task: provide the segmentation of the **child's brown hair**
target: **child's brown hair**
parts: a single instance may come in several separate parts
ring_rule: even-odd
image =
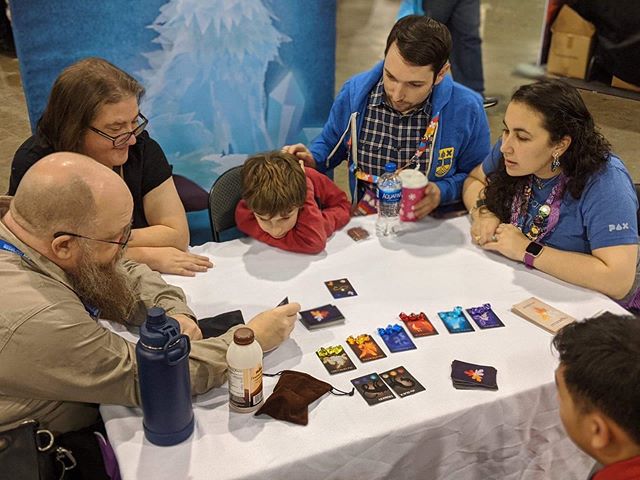
[[[270,218],[277,215],[282,215],[290,212],[295,208],[303,207],[306,196],[306,176],[297,159],[294,155],[280,151],[271,151],[255,155],[247,159],[242,169],[242,197],[250,210],[259,215]]]

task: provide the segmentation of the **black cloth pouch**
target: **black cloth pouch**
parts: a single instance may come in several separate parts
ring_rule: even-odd
[[[204,338],[217,337],[225,333],[234,326],[238,325],[242,325],[245,323],[241,310],[236,310],[216,315],[218,316],[204,318],[198,321],[198,325],[202,332]]]

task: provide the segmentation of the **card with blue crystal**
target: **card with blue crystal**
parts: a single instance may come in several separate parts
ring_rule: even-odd
[[[416,349],[416,346],[403,328],[398,324],[393,325],[389,325],[385,328],[378,328],[378,332],[381,337],[388,348],[393,353],[409,350]]]
[[[475,331],[471,324],[467,319],[464,314],[462,307],[456,306],[453,310],[449,311],[438,312],[438,315],[447,329],[452,334]]]

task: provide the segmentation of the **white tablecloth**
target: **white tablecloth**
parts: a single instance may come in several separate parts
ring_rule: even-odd
[[[254,415],[229,412],[226,387],[217,389],[195,400],[196,429],[193,437],[174,447],[155,447],[143,438],[141,410],[109,405],[100,408],[124,478],[193,479],[445,479],[584,479],[593,462],[576,448],[564,434],[558,415],[553,374],[557,362],[550,349],[551,335],[509,311],[512,305],[533,295],[579,319],[606,310],[623,313],[619,306],[602,295],[569,285],[470,244],[467,217],[443,221],[428,219],[412,226],[396,239],[376,239],[371,218],[355,218],[347,228],[361,224],[373,234],[368,240],[356,243],[342,230],[330,240],[325,253],[313,256],[284,252],[248,239],[196,247],[192,251],[210,256],[217,266],[196,278],[166,277],[169,282],[183,287],[197,316],[204,317],[240,308],[247,321],[258,312],[274,307],[286,296],[308,309],[331,302],[346,315],[346,324],[309,332],[299,323],[288,341],[264,358],[264,371],[302,370],[343,390],[351,388],[350,379],[403,365],[425,386],[427,391],[370,407],[357,393],[352,397],[325,396],[310,407],[309,425],[304,427]],[[371,333],[389,356],[363,365],[351,354],[358,369],[330,377],[314,353],[319,347],[344,343],[347,335]],[[389,354],[375,328],[397,322],[399,312],[425,312],[441,334],[415,339],[417,350]],[[436,313],[460,305],[466,308],[489,302],[506,327],[452,335],[447,332]],[[453,359],[497,367],[499,392],[454,390],[449,370]],[[333,300],[323,281],[348,277],[359,296]],[[265,378],[267,396],[278,379]]]

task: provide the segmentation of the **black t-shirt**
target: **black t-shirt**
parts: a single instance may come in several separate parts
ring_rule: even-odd
[[[134,204],[133,221],[133,228],[142,228],[148,226],[143,206],[143,197],[149,192],[172,176],[172,168],[160,146],[157,142],[150,138],[149,134],[145,131],[137,137],[137,143],[129,148],[129,154],[127,162],[123,166],[123,177],[132,195]],[[54,152],[52,147],[41,135],[36,134],[24,142],[17,151],[12,162],[9,191],[7,195],[14,195],[18,185],[28,169],[40,159]],[[119,166],[113,169],[119,174]]]

